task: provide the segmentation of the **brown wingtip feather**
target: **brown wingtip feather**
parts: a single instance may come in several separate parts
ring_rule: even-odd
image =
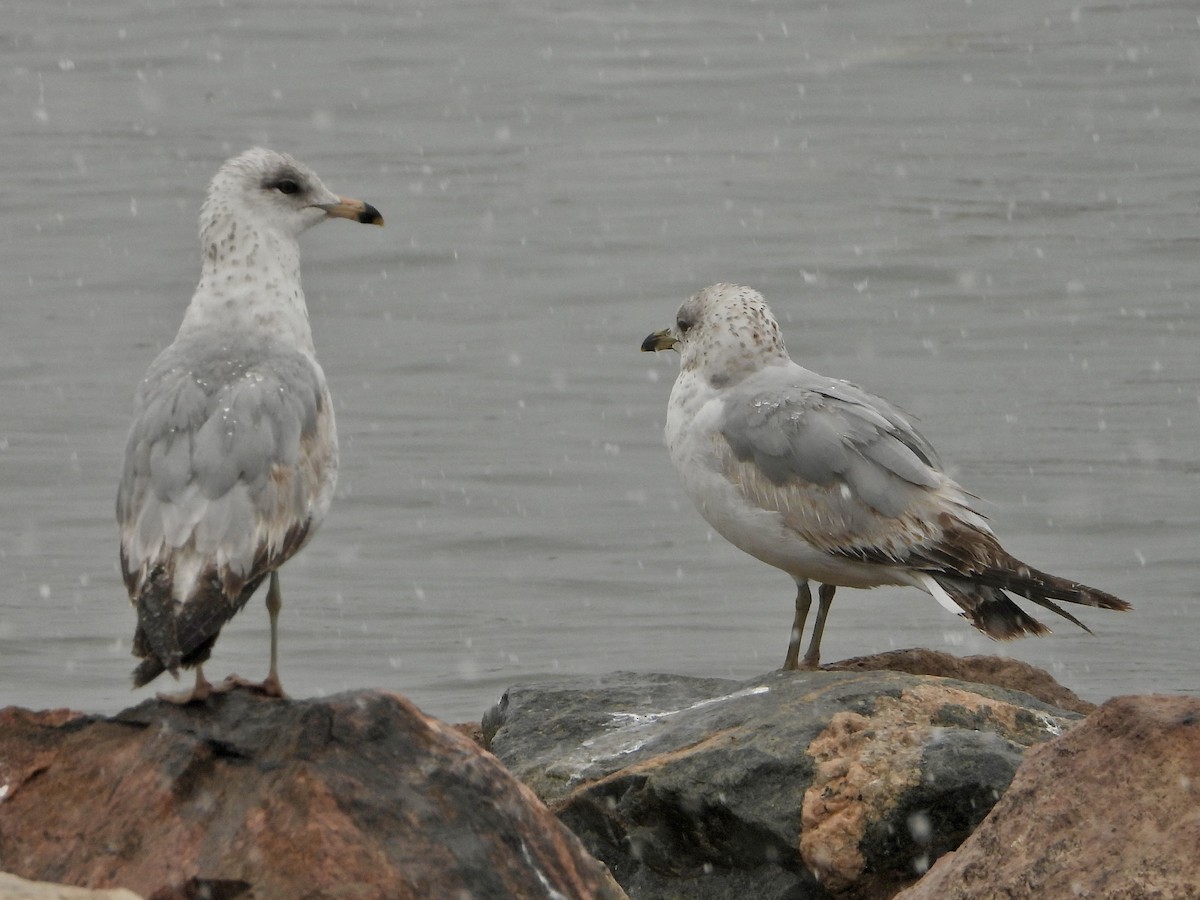
[[[1005,640],[1028,635],[1045,635],[1051,630],[1024,612],[1004,592],[1032,602],[1061,616],[1091,634],[1090,628],[1054,601],[1119,611],[1128,611],[1133,607],[1119,597],[1081,583],[1058,577],[1031,567],[1007,553],[990,533],[953,523],[942,522],[949,525],[938,545],[924,548],[920,555],[921,567],[941,585],[977,628],[993,638]]]
[[[1118,597],[1088,586],[1072,582],[1065,582],[1080,592],[1080,599],[1072,601],[1090,606],[1117,611],[1129,611],[1133,609],[1133,605]]]
[[[1064,601],[1092,607],[1121,611],[1132,610],[1131,605],[1118,597],[1088,586],[1041,572],[1009,557],[1014,564],[1011,569],[989,568],[982,572],[934,572],[930,573],[963,610],[963,614],[979,630],[998,640],[1008,640],[1029,635],[1040,636],[1051,633],[1051,629],[1023,611],[1005,592],[1006,591],[1056,613],[1090,634],[1092,629],[1054,601]]]
[[[991,568],[974,575],[972,580],[1009,591],[1068,618],[1084,627],[1051,601],[1056,600],[1080,605],[1117,611],[1127,611],[1132,609],[1131,604],[1111,594],[1084,584],[1055,576],[1033,568],[1009,556],[1011,565]]]

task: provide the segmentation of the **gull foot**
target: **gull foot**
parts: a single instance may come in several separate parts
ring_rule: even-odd
[[[818,671],[822,668],[818,660],[811,660],[806,658],[799,661],[786,660],[784,665],[781,667],[781,671]]]
[[[267,697],[282,699],[289,699],[277,675],[271,674],[263,682],[254,682],[234,674],[230,674],[220,684],[212,688],[212,692],[223,693],[238,689],[243,689]]]
[[[194,703],[202,703],[208,700],[214,690],[213,686],[206,680],[199,677],[191,690],[175,693],[169,693],[161,692],[156,694],[157,699],[176,705],[182,706]]]

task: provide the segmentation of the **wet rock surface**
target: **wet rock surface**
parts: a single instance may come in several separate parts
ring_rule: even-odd
[[[902,898],[1057,897],[1200,898],[1200,699],[1173,697],[1119,697],[1095,711],[1040,670],[992,657],[955,658],[919,649],[848,661],[817,672],[773,673],[745,681],[625,673],[513,687],[485,718],[483,732],[430,719],[396,695],[360,691],[323,700],[279,702],[238,691],[186,709],[151,700],[110,719],[67,711],[0,710],[0,871],[0,900],[315,898],[438,897],[697,898]],[[475,746],[482,738],[505,765]]]
[[[904,900],[964,900],[985,897],[1023,898],[1100,897],[1134,900],[1200,898],[1200,700],[1187,697],[1143,696],[1112,699],[1070,733],[1029,751],[1006,794],[972,836],[953,853],[942,858],[920,882],[900,895]]]
[[[874,671],[885,670],[951,678],[978,684],[989,684],[1023,692],[1055,707],[1086,715],[1095,710],[1097,706],[1082,699],[1058,682],[1045,670],[1011,658],[979,655],[960,657],[941,652],[917,648],[848,659],[825,667],[829,671]]]
[[[916,880],[937,857],[959,845],[995,804],[1011,780],[1027,748],[1055,737],[1079,721],[1080,715],[999,686],[862,667],[846,671],[777,672],[744,682],[626,673],[512,687],[484,720],[484,738],[499,758],[537,793],[610,869],[632,898],[674,898],[887,897]]]
[[[401,696],[362,691],[320,700],[278,701],[236,691],[187,708],[151,700],[110,719],[59,711],[37,713],[11,708],[0,711],[0,868],[25,878],[91,887],[125,887],[154,900],[194,897],[318,898],[539,897],[624,897],[605,869],[585,852],[577,839],[491,756],[451,727],[424,715]]]

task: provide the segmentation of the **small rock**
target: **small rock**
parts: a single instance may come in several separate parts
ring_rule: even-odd
[[[0,900],[142,900],[135,894],[125,889],[107,890],[93,890],[52,883],[29,881],[10,874],[0,872]]]

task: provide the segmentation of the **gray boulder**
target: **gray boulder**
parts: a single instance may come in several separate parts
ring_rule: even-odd
[[[1026,748],[1053,738],[1081,717],[1018,691],[961,680],[858,668],[854,671],[774,672],[746,682],[626,673],[512,687],[484,719],[484,738],[491,750],[559,816],[634,898],[720,898],[887,897],[916,880],[937,857],[959,845],[991,809],[1011,781]]]

